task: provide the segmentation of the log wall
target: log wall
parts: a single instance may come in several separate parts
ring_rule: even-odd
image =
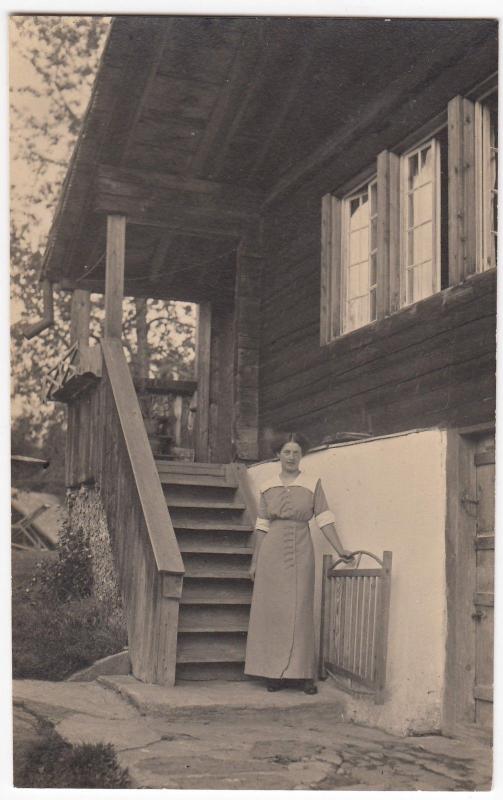
[[[260,427],[263,439],[266,428],[300,429],[316,443],[338,431],[366,431],[379,435],[417,427],[470,425],[493,419],[495,407],[495,348],[496,276],[494,271],[482,273],[372,324],[337,339],[328,345],[320,346],[320,270],[321,188],[313,184],[270,209],[264,225],[264,247],[265,259],[261,313],[260,378]],[[269,455],[262,445],[262,457]]]

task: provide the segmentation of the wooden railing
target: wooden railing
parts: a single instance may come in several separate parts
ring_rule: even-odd
[[[194,426],[197,398],[196,394],[197,382],[193,380],[166,380],[149,379],[134,382],[152,450],[156,458],[175,460],[194,460]]]
[[[107,519],[116,570],[127,616],[129,648],[133,674],[143,681],[173,686],[175,677],[178,612],[184,567],[162,489],[127,362],[119,339],[106,339],[102,342],[103,362],[102,378],[99,383],[69,406],[69,446],[67,456],[67,478],[70,485],[78,485],[85,480],[94,481],[99,488]]]
[[[356,551],[353,555],[358,557],[356,569],[348,566],[341,568],[342,559],[334,560],[330,554],[323,557],[322,618],[320,644],[320,677],[325,678],[329,675],[347,682],[343,688],[364,687],[373,693],[377,704],[384,701],[383,693],[385,688],[392,556],[392,552],[384,551],[382,560],[368,551]],[[362,555],[368,556],[380,565],[376,568],[359,568],[359,562]]]

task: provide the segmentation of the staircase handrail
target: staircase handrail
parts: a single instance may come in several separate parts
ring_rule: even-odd
[[[104,359],[132,470],[153,554],[158,571],[175,576],[183,576],[185,571],[174,529],[163,492],[157,469],[148,439],[134,386],[121,341],[113,338],[105,338],[101,343]]]

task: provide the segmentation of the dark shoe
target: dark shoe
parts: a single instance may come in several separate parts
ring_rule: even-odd
[[[278,679],[271,679],[267,681],[267,691],[271,692],[275,692],[281,690],[283,687],[282,681]]]
[[[308,694],[309,695],[314,695],[318,693],[318,690],[316,685],[313,680],[306,680],[304,683],[304,687],[303,689],[304,693]]]

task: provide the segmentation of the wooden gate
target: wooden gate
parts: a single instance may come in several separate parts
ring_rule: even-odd
[[[356,568],[340,567],[344,563],[342,559],[334,560],[331,555],[324,556],[322,594],[322,627],[320,641],[320,677],[325,679],[328,675],[346,679],[353,685],[366,688],[374,693],[376,703],[382,703],[385,684],[392,556],[392,552],[384,551],[382,560],[368,551],[357,551],[351,555],[358,556]],[[359,568],[361,556],[367,556],[377,562],[377,567]]]

